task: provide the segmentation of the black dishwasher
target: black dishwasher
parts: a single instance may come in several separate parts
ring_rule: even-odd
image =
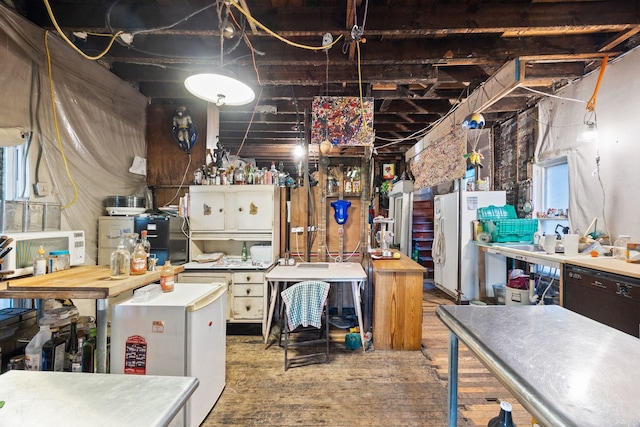
[[[566,263],[564,267],[563,298],[563,307],[636,337],[640,337],[640,279],[620,275],[572,265]]]

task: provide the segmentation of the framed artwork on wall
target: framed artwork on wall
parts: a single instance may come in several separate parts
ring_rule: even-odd
[[[395,164],[391,163],[387,164],[383,164],[383,169],[382,173],[383,175],[383,179],[393,179],[395,175]]]

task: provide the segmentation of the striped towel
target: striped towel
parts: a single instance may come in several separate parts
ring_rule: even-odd
[[[285,304],[289,330],[293,330],[297,327],[301,325],[305,327],[310,326],[321,328],[321,320],[322,310],[327,298],[330,286],[329,283],[320,281],[306,281],[295,284],[281,292],[281,297]]]

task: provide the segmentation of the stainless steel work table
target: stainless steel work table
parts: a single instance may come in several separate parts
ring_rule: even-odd
[[[542,426],[552,427],[571,426],[587,427],[640,426],[640,406],[637,399],[640,394],[640,370],[637,365],[640,354],[640,340],[636,338],[558,306],[439,306],[436,310],[437,317],[450,329],[449,357],[449,427],[457,426],[457,386],[458,338],[466,345]]]
[[[89,425],[97,427],[118,426],[136,426],[140,427],[167,426],[184,405],[199,384],[197,378],[189,377],[100,374],[13,370],[0,375],[0,399],[5,402],[0,411],[0,425],[17,427],[44,426],[83,427]]]

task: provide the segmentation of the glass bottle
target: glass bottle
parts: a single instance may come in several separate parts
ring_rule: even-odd
[[[500,412],[498,416],[491,419],[488,424],[488,427],[516,427],[512,419],[512,405],[505,401],[501,401],[500,406]]]
[[[112,252],[110,259],[110,278],[118,280],[119,279],[124,279],[130,276],[130,266],[131,268],[130,253],[125,247],[124,239],[121,239],[118,245],[116,250]]]
[[[70,333],[68,337],[66,342],[65,353],[65,363],[64,370],[68,372],[72,370],[72,365],[73,359],[78,350],[79,345],[77,333],[77,320],[72,320],[70,326]]]
[[[95,371],[94,360],[95,353],[96,335],[96,327],[90,328],[89,337],[83,344],[81,357],[82,371],[83,372],[93,373]]]
[[[235,170],[234,175],[234,181],[236,185],[241,185],[245,184],[245,173],[243,168],[238,166]]]
[[[51,329],[51,338],[42,346],[43,371],[63,371],[65,362],[65,352],[66,340],[59,336],[59,328],[55,327]]]
[[[174,290],[174,286],[175,280],[173,267],[171,266],[169,258],[165,262],[160,275],[160,282],[161,288],[163,292],[171,292]]]
[[[71,372],[82,372],[82,351],[84,344],[84,338],[79,336],[78,341],[78,347],[75,352],[72,356],[71,361]]]
[[[148,235],[148,231],[146,230],[142,230],[141,233],[141,242],[146,253],[147,261],[147,270],[150,270],[150,266],[149,259],[151,251],[151,244],[147,237]]]
[[[131,255],[131,268],[130,275],[141,275],[146,273],[147,269],[147,254],[141,242],[139,242],[136,246],[133,253]]]
[[[276,168],[275,162],[272,161],[270,169],[270,181],[272,181],[267,183],[271,184],[278,185],[278,179],[277,181],[278,173],[278,172]]]
[[[359,167],[355,167],[354,170],[352,189],[353,194],[354,193],[360,193],[361,191],[361,168]]]
[[[246,242],[243,242],[243,245],[241,255],[242,261],[247,261],[248,259],[248,254],[247,249]]]
[[[45,254],[45,250],[41,244],[37,252],[37,256],[34,260],[33,265],[33,276],[43,275],[47,273],[47,258]]]
[[[255,176],[253,168],[250,162],[247,167],[246,181],[247,185],[252,185],[254,184]]]

